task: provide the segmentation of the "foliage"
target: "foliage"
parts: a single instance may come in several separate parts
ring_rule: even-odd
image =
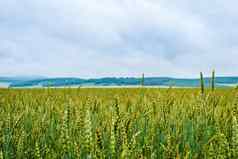
[[[52,159],[65,158],[113,158],[111,159],[138,158],[184,159],[197,158],[237,158],[238,146],[238,91],[235,89],[223,89],[219,88],[213,91],[207,90],[201,97],[199,89],[157,89],[142,87],[144,88],[110,89],[82,89],[84,88],[73,89],[0,89],[0,158],[48,158]]]

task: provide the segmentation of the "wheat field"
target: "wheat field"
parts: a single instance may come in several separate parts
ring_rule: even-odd
[[[215,91],[204,89],[202,95],[200,89],[164,88],[135,88],[107,89],[87,88],[63,89],[49,88],[47,89],[0,89],[0,159],[23,158],[47,158],[54,159],[63,158],[67,159],[76,158],[93,158],[124,159],[129,158],[136,159],[140,158],[147,159],[196,159],[205,158],[210,159],[238,159],[238,89],[216,89]]]

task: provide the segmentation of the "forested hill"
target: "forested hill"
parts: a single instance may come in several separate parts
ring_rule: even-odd
[[[140,85],[141,81],[141,78],[136,78],[132,77],[126,78],[113,78],[115,77],[107,78],[90,79],[72,78],[42,78],[44,77],[36,78],[22,78],[0,77],[0,83],[8,83],[9,88],[10,87],[46,87],[53,86],[51,87],[73,86],[133,86]],[[200,82],[199,79],[183,79],[179,78],[161,77],[149,77],[144,79],[144,85],[147,86],[166,86],[187,87],[195,87],[199,86]],[[238,85],[238,77],[216,77],[216,85],[219,86],[234,86]],[[210,83],[210,78],[205,78],[205,84],[207,87]]]

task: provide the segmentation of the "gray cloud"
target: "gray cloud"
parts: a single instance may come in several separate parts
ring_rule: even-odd
[[[55,76],[76,76],[87,77],[110,76],[135,76],[139,75],[143,72],[150,76],[174,76],[187,77],[196,76],[199,71],[203,71],[209,73],[211,69],[215,68],[220,75],[238,75],[238,69],[234,70],[238,65],[235,59],[238,58],[237,48],[238,40],[237,41],[238,33],[237,29],[238,25],[236,5],[238,3],[234,0],[228,2],[224,0],[207,1],[203,0],[199,1],[179,0],[168,1],[166,0],[137,0],[133,1],[103,0],[99,2],[95,0],[89,0],[85,1],[79,0],[66,1],[46,0],[10,0],[0,2],[0,75],[29,75],[33,74]]]

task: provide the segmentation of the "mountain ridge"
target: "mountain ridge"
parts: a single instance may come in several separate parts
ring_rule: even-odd
[[[35,77],[28,78],[20,77],[22,78],[16,77],[0,77],[0,82],[5,83],[3,82],[8,83],[8,87],[54,87],[75,86],[79,86],[77,87],[84,86],[135,86],[140,85],[141,81],[141,78],[135,77],[111,77],[95,78],[91,78],[87,79],[74,77],[54,77],[56,78],[40,77],[41,78]],[[144,85],[147,86],[167,86],[190,87],[198,87],[200,84],[200,80],[197,78],[185,78],[163,77],[146,77],[144,80]],[[238,85],[238,76],[219,76],[215,78],[216,83],[216,86],[225,87],[230,86],[234,86]],[[209,77],[205,77],[204,79],[205,83],[205,86],[209,86],[211,78]]]

